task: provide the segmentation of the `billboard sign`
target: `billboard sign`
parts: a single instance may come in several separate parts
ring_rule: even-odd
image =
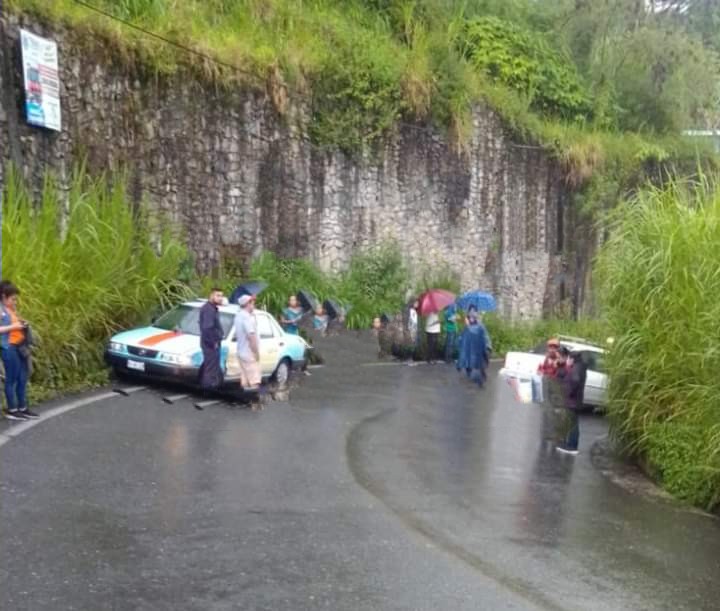
[[[20,29],[25,95],[26,119],[29,124],[61,132],[60,82],[59,77],[57,44],[53,41],[38,36],[30,32]]]

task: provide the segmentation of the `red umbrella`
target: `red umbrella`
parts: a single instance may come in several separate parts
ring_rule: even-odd
[[[421,294],[418,299],[419,303],[419,314],[425,316],[431,313],[437,313],[445,308],[455,302],[455,295],[447,290],[439,289],[431,289]]]

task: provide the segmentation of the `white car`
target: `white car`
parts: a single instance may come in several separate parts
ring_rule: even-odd
[[[206,300],[197,300],[184,303],[171,310],[147,327],[142,327],[122,332],[112,337],[105,351],[106,362],[118,373],[177,380],[192,384],[198,383],[202,356],[200,345],[199,312]],[[299,336],[286,333],[270,313],[256,309],[254,315],[256,320],[260,345],[260,364],[263,379],[272,379],[284,386],[292,369],[300,369],[305,367],[309,345]],[[239,305],[224,305],[219,307],[220,321],[225,337],[221,345],[221,364],[224,374],[224,385],[239,385],[240,375],[236,354],[234,319],[239,309]]]
[[[604,408],[607,403],[607,377],[604,366],[604,349],[583,339],[564,336],[559,336],[560,345],[565,347],[572,352],[577,352],[581,354],[583,361],[587,366],[587,375],[584,394],[584,404],[591,408]],[[527,381],[537,375],[538,367],[544,362],[546,346],[542,344],[530,352],[510,352],[506,354],[504,366],[499,372],[500,377],[510,380]]]

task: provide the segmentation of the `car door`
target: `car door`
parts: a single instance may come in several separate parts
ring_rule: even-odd
[[[256,311],[257,331],[260,344],[260,364],[263,377],[269,376],[275,371],[279,357],[279,336],[274,326],[270,317],[267,313],[260,311]]]
[[[222,344],[227,347],[227,354],[225,366],[225,380],[231,380],[240,379],[241,376],[239,366],[239,362],[237,356],[237,344],[234,324],[233,325],[227,338]]]
[[[606,404],[607,376],[604,370],[604,359],[602,353],[593,351],[582,351],[582,357],[588,368],[584,394],[584,404],[589,405],[597,406]]]

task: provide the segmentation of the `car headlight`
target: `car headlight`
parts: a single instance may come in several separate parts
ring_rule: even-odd
[[[115,352],[125,352],[126,348],[125,344],[117,342],[111,341],[109,344],[109,350]]]
[[[160,353],[158,356],[159,360],[168,363],[184,366],[190,366],[192,363],[192,359],[190,355],[184,355],[164,353]]]

